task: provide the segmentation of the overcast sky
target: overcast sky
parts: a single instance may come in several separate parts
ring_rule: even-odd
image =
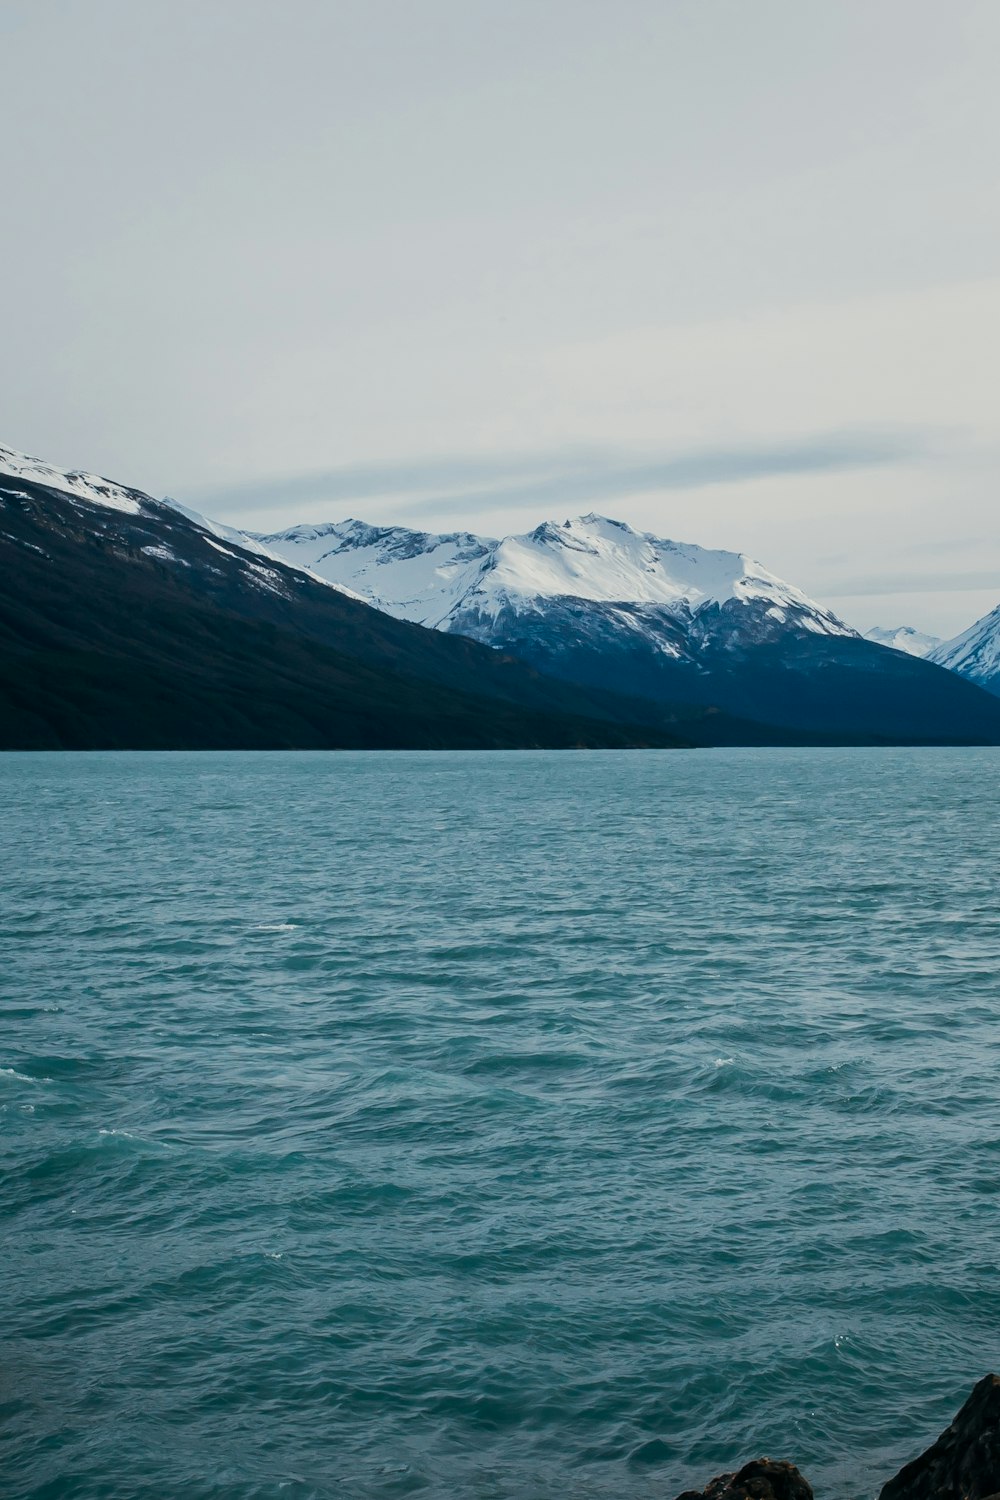
[[[496,534],[596,509],[675,539],[745,550],[861,627],[906,622],[950,635],[1000,600],[1000,191],[999,0],[277,0],[0,0],[0,130],[6,210],[0,249],[3,294],[0,440],[56,463],[95,470],[259,530],[342,516]]]

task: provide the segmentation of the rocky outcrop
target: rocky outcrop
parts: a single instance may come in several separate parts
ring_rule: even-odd
[[[996,1500],[1000,1490],[1000,1377],[992,1373],[979,1382],[951,1424],[928,1450],[906,1466],[883,1487],[878,1500]]]
[[[1000,1377],[992,1373],[979,1382],[948,1428],[928,1450],[907,1465],[881,1489],[879,1500],[1000,1500]],[[812,1488],[794,1464],[762,1458],[745,1464],[741,1469],[717,1476],[702,1491],[686,1490],[676,1500],[813,1500]]]
[[[794,1465],[787,1461],[775,1462],[766,1457],[746,1463],[739,1471],[722,1474],[711,1480],[703,1491],[685,1491],[677,1500],[813,1500],[813,1489]]]

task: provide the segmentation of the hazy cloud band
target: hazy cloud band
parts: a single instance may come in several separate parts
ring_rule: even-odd
[[[289,523],[302,519],[295,508],[322,503],[330,507],[378,499],[381,511],[442,513],[494,506],[543,507],[553,505],[570,507],[651,492],[743,483],[763,478],[890,466],[913,460],[927,451],[926,435],[909,431],[830,432],[795,442],[756,447],[724,448],[646,455],[639,462],[619,450],[574,448],[502,458],[455,456],[389,464],[358,465],[234,485],[193,495],[199,504],[231,517],[287,507]]]

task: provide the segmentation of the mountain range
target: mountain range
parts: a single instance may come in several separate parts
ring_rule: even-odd
[[[936,647],[928,660],[870,640],[745,555],[667,541],[595,514],[498,540],[463,532],[441,535],[351,521],[260,536],[223,526],[183,507],[92,474],[63,470],[0,447],[0,745],[9,748],[589,746],[804,743],[1000,743],[1000,703],[990,691],[989,631],[964,645],[955,665]]]
[[[865,637],[881,645],[921,658],[926,658],[943,643],[940,637],[918,630],[912,626],[902,625],[894,627],[874,627],[865,632]]]
[[[746,555],[666,541],[615,519],[590,515],[497,540],[464,532],[435,534],[399,527],[380,528],[355,520],[254,536],[268,550],[363,598],[384,612],[451,634],[460,634],[512,653],[546,674],[591,689],[622,691],[645,700],[713,706],[739,718],[766,723],[776,733],[866,742],[992,739],[996,707],[968,691],[968,685],[921,659],[910,632],[907,652],[865,638],[829,611]]]
[[[547,679],[503,652],[396,620],[265,551],[261,545],[188,510],[94,475],[56,469],[0,448],[0,748],[442,748],[673,745],[752,737],[755,731],[699,709],[679,710],[629,702],[617,695],[590,695]]]

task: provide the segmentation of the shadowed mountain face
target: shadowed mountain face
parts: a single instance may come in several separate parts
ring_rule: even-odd
[[[1000,605],[959,635],[938,645],[931,654],[930,659],[937,664],[960,675],[995,695],[1000,695]]]
[[[711,706],[742,719],[768,723],[776,736],[803,736],[852,743],[993,743],[1000,740],[1000,715],[988,696],[941,667],[863,638],[800,591],[743,555],[665,541],[608,518],[589,516],[557,526],[547,522],[526,535],[497,541],[462,533],[441,536],[356,522],[302,528],[258,539],[271,549],[366,597],[380,609],[507,650],[545,673],[593,690],[611,690],[656,702]]]
[[[685,654],[671,657],[646,632],[620,628],[623,615],[640,615],[648,627],[649,615],[638,606],[606,606],[554,600],[536,615],[500,616],[495,634],[498,643],[544,672],[584,686],[604,688],[655,700],[717,705],[726,712],[799,732],[842,737],[847,742],[951,743],[1000,741],[1000,720],[985,693],[943,668],[853,636],[822,636],[799,630],[754,635],[752,617],[733,618],[740,606],[715,604],[688,622],[662,618],[653,621],[656,634],[667,640],[673,632],[685,631]]]
[[[283,538],[256,539],[97,476],[60,471],[0,448],[0,746],[8,748],[437,748],[908,742],[1000,742],[1000,702],[946,671],[863,640],[836,618],[743,556],[664,543],[598,517],[494,544],[467,535],[445,539],[348,523],[347,528],[301,528]],[[307,535],[325,554],[301,556],[299,540]]]
[[[487,648],[394,620],[277,560],[245,549],[172,507],[116,485],[97,493],[85,475],[75,489],[54,487],[66,478],[51,470],[44,485],[23,472],[0,476],[0,744],[4,748],[392,748],[671,745],[690,739],[665,713],[638,720],[633,704],[595,701]],[[688,714],[694,726],[712,715]]]

